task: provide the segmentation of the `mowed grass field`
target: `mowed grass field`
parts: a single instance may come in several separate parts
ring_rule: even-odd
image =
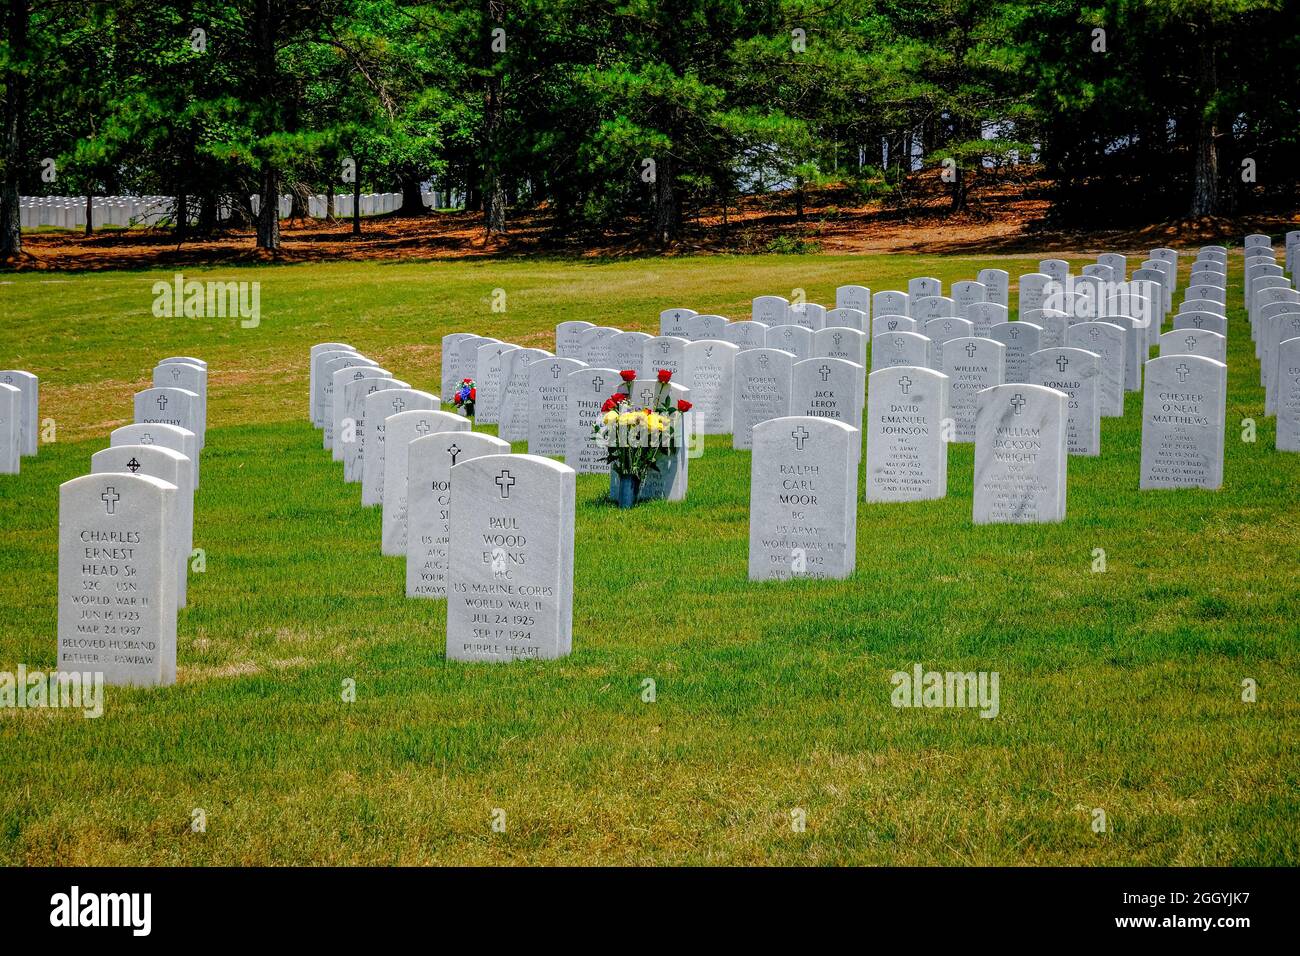
[[[716,437],[692,466],[689,500],[620,512],[605,501],[607,479],[578,477],[573,655],[560,661],[465,665],[444,660],[444,603],[404,599],[404,560],[379,556],[380,510],[363,508],[307,420],[308,347],[318,341],[348,341],[415,386],[438,390],[441,335],[459,329],[552,349],[554,324],[569,318],[655,332],[659,310],[677,305],[744,318],[754,295],[804,289],[810,301],[832,304],[837,284],[903,289],[909,276],[972,279],[981,266],[1035,272],[1037,257],[773,257],[595,262],[355,263],[184,270],[187,278],[260,281],[262,321],[254,330],[227,319],[155,319],[151,286],[170,272],[0,276],[0,364],[40,374],[43,416],[56,420],[57,440],[0,482],[0,671],[56,666],[57,485],[85,472],[161,356],[192,353],[210,362],[209,431],[196,507],[196,543],[208,556],[179,618],[178,685],[158,690],[109,689],[100,720],[69,711],[0,711],[0,859],[11,864],[1300,864],[1300,456],[1276,453],[1241,302],[1239,253],[1231,259],[1228,425],[1223,491],[1138,492],[1141,397],[1129,395],[1124,419],[1103,419],[1103,455],[1069,460],[1068,517],[1061,525],[976,527],[971,523],[972,445],[951,446],[948,498],[923,504],[859,506],[857,571],[850,580],[752,584],[746,580],[749,456]],[[1001,713],[891,707],[891,674],[921,664],[928,670],[998,671]],[[1257,682],[1257,702],[1242,702],[1242,680]],[[191,832],[194,809],[206,811],[207,832]],[[491,311],[494,289],[505,290],[506,312]],[[656,681],[656,701],[642,701],[645,678]],[[356,702],[341,699],[346,679],[356,680]],[[1258,425],[1254,442],[1242,440],[1245,418]],[[1094,573],[1095,549],[1105,549],[1106,571]]]

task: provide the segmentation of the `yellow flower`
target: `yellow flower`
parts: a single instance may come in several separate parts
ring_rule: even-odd
[[[619,418],[618,412],[612,410],[604,414],[602,422],[607,425],[617,422]]]
[[[664,430],[665,424],[661,415],[651,413],[648,417],[647,422],[651,431],[660,432]]]
[[[636,420],[636,415],[633,413],[624,413],[618,416],[618,423],[620,426],[629,427],[635,424]]]

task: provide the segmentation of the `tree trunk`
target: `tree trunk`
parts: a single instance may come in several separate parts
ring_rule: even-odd
[[[85,211],[86,222],[84,229],[84,233],[87,237],[93,235],[93,194],[88,192],[86,196]]]
[[[405,169],[399,173],[399,179],[402,195],[402,204],[399,211],[402,216],[422,216],[426,214],[418,176],[413,170]]]
[[[483,201],[485,230],[488,236],[504,234],[506,230],[506,202],[500,166],[500,133],[502,106],[501,70],[496,69],[496,58],[503,55],[492,50],[493,30],[504,25],[505,0],[484,0],[485,20],[484,41],[488,74],[485,93],[483,151]]]
[[[802,177],[796,176],[795,183],[795,192],[796,220],[803,221],[805,217],[804,196],[804,181]]]
[[[178,190],[174,212],[174,219],[173,236],[179,241],[184,239],[188,233],[189,217],[189,195]]]
[[[256,45],[256,75],[263,108],[260,133],[264,136],[279,131],[277,96],[279,92],[276,80],[276,53],[279,28],[278,18],[272,8],[272,0],[256,0],[252,28],[253,37]],[[278,253],[281,246],[279,218],[279,198],[280,176],[270,155],[261,155],[260,160],[260,180],[259,185],[260,205],[257,226],[256,248]]]
[[[325,222],[330,223],[335,222],[335,195],[333,182],[332,180],[327,183],[326,192],[326,205]]]
[[[209,236],[216,232],[218,222],[218,208],[219,200],[217,195],[212,192],[204,192],[199,198],[199,221],[198,228],[201,235]]]
[[[352,217],[352,229],[351,234],[356,237],[361,237],[361,226],[360,201],[361,195],[361,160],[354,156],[353,210]]]
[[[19,196],[19,172],[21,119],[24,111],[23,97],[26,81],[22,74],[25,67],[26,47],[28,31],[28,0],[7,0],[2,16],[5,27],[4,32],[9,38],[9,55],[4,77],[5,96],[0,113],[0,261],[16,258],[22,254],[21,227]]]
[[[666,247],[678,238],[680,225],[680,213],[679,202],[674,189],[674,169],[672,156],[665,155],[656,161],[655,176],[653,187],[653,240],[659,247]]]
[[[1219,210],[1219,193],[1216,118],[1210,106],[1217,92],[1217,72],[1212,44],[1203,35],[1199,44],[1199,100],[1206,105],[1202,108],[1195,132],[1195,161],[1191,215],[1196,218],[1215,215]]]
[[[257,225],[257,248],[277,253],[281,247],[279,212],[279,200],[280,196],[278,171],[274,168],[269,159],[264,159],[259,185],[259,211]]]
[[[305,185],[301,183],[293,183],[290,187],[289,191],[291,199],[290,220],[300,222],[308,217],[307,199],[308,192]]]

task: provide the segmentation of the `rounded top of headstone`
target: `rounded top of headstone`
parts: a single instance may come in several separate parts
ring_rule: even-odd
[[[779,434],[783,431],[789,431],[794,444],[801,447],[807,438],[818,435],[830,435],[843,440],[853,440],[853,436],[859,433],[858,429],[842,421],[828,418],[808,416],[785,416],[777,418],[768,419],[753,426],[753,439],[756,444],[768,434]]]
[[[430,449],[443,447],[452,444],[478,456],[489,454],[509,454],[511,446],[509,442],[492,435],[467,430],[461,431],[445,430],[422,435],[411,442],[411,453],[416,454]],[[467,424],[466,418],[459,420]]]
[[[92,495],[98,495],[105,504],[105,515],[121,515],[129,507],[160,500],[165,492],[178,490],[176,485],[153,476],[115,472],[85,475],[68,480],[60,485],[60,496],[67,494],[83,496],[90,500]]]

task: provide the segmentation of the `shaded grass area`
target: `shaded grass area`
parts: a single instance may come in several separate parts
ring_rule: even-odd
[[[573,317],[655,332],[659,309],[681,305],[740,318],[753,295],[801,288],[822,303],[845,281],[896,289],[912,276],[968,279],[985,264],[1027,273],[1036,259],[890,257],[677,260],[627,263],[336,264],[195,271],[192,276],[262,282],[262,325],[248,330],[229,320],[153,318],[151,284],[170,273],[117,273],[49,280],[24,275],[1,287],[0,363],[42,375],[42,414],[55,419],[58,440],[0,483],[0,670],[55,666],[57,484],[84,472],[160,356],[192,353],[210,360],[209,439],[196,510],[196,543],[208,556],[179,621],[179,685],[158,691],[110,689],[102,719],[51,711],[0,711],[0,853],[23,863],[864,863],[1259,864],[1300,862],[1297,816],[1299,457],[1275,453],[1243,313],[1233,308],[1224,491],[1137,492],[1140,397],[1129,395],[1124,419],[1103,419],[1103,456],[1069,461],[1068,520],[1056,526],[972,526],[972,445],[952,445],[948,499],[900,506],[859,505],[858,570],[850,581],[747,582],[748,455],[713,437],[693,467],[689,501],[621,512],[605,503],[601,478],[579,477],[573,655],[563,661],[474,666],[444,661],[444,604],[403,598],[403,561],[379,556],[379,510],[365,509],[306,421],[307,348],[318,340],[349,340],[413,385],[437,390],[440,335],[464,329],[549,348],[555,323]],[[935,670],[999,671],[1000,715],[891,707],[890,674],[918,663]],[[1258,682],[1258,702],[1241,702],[1242,679]],[[194,808],[207,812],[207,833],[190,832]],[[1257,442],[1240,440],[1245,417],[1258,422]],[[507,312],[491,312],[493,289],[506,290]],[[807,832],[792,831],[794,809],[806,812]],[[1105,810],[1107,832],[1093,832],[1094,810]],[[341,700],[346,679],[356,680],[356,702]]]

